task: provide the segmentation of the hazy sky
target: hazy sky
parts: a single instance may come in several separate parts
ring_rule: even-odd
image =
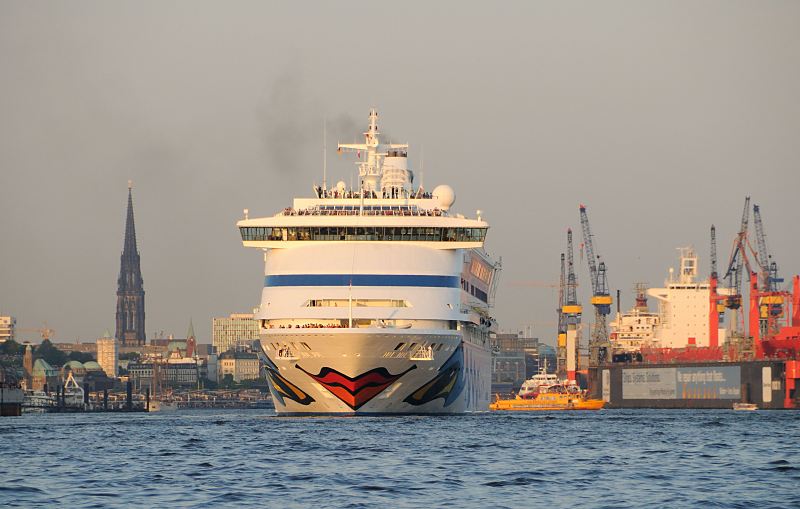
[[[322,118],[329,117],[329,142],[356,140],[371,106],[379,108],[381,127],[394,141],[411,143],[410,161],[417,168],[423,145],[426,188],[447,182],[457,190],[456,210],[471,216],[480,208],[491,225],[486,249],[504,260],[495,313],[504,328],[513,331],[533,323],[536,336],[553,341],[556,290],[523,283],[557,281],[567,226],[579,230],[578,203],[587,204],[599,254],[606,260],[611,289],[623,289],[623,307],[630,307],[634,282],[662,283],[681,245],[695,245],[704,274],[708,269],[708,227],[716,223],[721,264],[725,264],[746,193],[761,206],[769,245],[784,275],[800,272],[800,206],[800,2],[406,2],[380,5],[361,2],[38,2],[2,0],[0,10],[0,312],[17,316],[19,328],[36,328],[46,321],[60,340],[93,340],[114,326],[116,284],[123,241],[127,180],[133,179],[137,233],[145,285],[147,337],[161,330],[183,337],[191,316],[201,342],[210,342],[211,317],[247,310],[259,303],[262,280],[261,252],[243,248],[235,224],[246,206],[253,216],[274,214],[321,180]],[[355,165],[330,149],[329,180],[349,180]],[[585,260],[578,271],[582,301],[589,301]]]

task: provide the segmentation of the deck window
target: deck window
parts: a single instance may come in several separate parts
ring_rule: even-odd
[[[434,242],[484,242],[487,228],[440,228],[418,227],[392,227],[370,226],[367,227],[240,227],[240,232],[243,241],[411,241]]]

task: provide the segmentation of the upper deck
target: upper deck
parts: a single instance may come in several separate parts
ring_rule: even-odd
[[[385,241],[424,242],[437,249],[451,249],[481,247],[489,225],[481,219],[468,219],[461,215],[450,216],[447,212],[435,206],[433,199],[367,199],[363,200],[343,198],[338,200],[324,199],[295,199],[295,206],[270,217],[240,220],[238,225],[245,247],[276,248],[291,247],[295,242],[316,241]]]
[[[341,181],[329,189],[323,176],[323,186],[315,186],[313,198],[295,198],[292,207],[288,207],[273,216],[250,219],[246,210],[245,218],[237,222],[245,247],[282,249],[313,242],[412,242],[436,249],[462,249],[482,247],[489,225],[478,215],[476,219],[467,218],[460,214],[452,214],[449,209],[455,201],[455,192],[447,185],[438,186],[428,193],[422,186],[414,187],[414,174],[408,167],[406,144],[381,144],[378,139],[377,114],[373,109],[370,113],[370,124],[363,144],[339,144],[339,151],[357,152],[360,182],[358,188],[348,190]]]

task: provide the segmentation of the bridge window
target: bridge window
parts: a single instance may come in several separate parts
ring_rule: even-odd
[[[313,299],[306,302],[306,307],[349,307],[351,302],[353,307],[412,307],[410,303],[406,300],[388,299],[352,299],[352,301],[349,299]]]
[[[240,232],[243,241],[411,241],[434,242],[484,242],[487,228],[440,228],[418,227],[393,227],[371,226],[368,227],[240,227]]]

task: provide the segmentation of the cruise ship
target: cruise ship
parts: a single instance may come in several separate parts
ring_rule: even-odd
[[[313,186],[313,197],[294,199],[292,205],[270,217],[250,218],[248,213],[237,223],[244,246],[264,250],[264,286],[257,318],[271,392],[278,415],[335,414],[455,414],[487,410],[490,400],[491,370],[490,332],[496,327],[491,311],[500,266],[483,248],[489,226],[478,211],[473,219],[454,212],[455,192],[450,186],[441,185],[428,192],[416,183],[408,162],[408,144],[381,143],[376,110],[372,109],[362,143],[338,144],[338,151],[355,154],[360,184],[351,190],[341,181],[329,188],[324,174],[322,186]]]

